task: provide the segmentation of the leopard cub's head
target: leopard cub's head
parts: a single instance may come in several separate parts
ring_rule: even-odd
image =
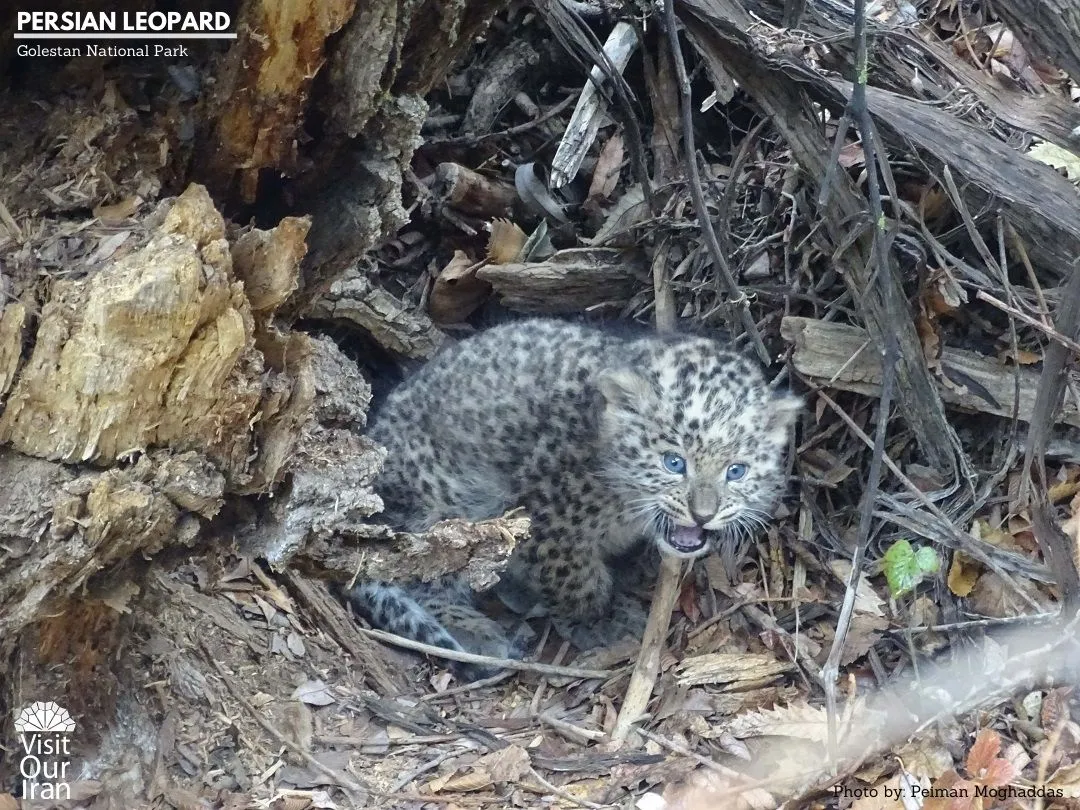
[[[714,542],[765,524],[785,486],[784,459],[790,428],[802,403],[794,396],[770,392],[758,367],[752,361],[725,350],[715,342],[695,337],[652,342],[639,363],[605,370],[594,380],[599,393],[599,451],[603,477],[622,498],[628,515],[666,554],[689,558],[706,554]]]

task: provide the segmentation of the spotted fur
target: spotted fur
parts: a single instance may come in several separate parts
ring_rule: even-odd
[[[532,535],[517,547],[500,588],[527,592],[559,619],[590,622],[608,613],[614,588],[613,560],[633,550],[643,537],[669,555],[696,558],[726,539],[765,523],[784,485],[783,461],[789,430],[800,403],[790,395],[773,395],[756,365],[707,338],[683,336],[623,336],[559,321],[538,319],[499,326],[463,341],[440,354],[390,394],[373,423],[370,434],[389,450],[379,486],[390,522],[408,530],[421,530],[444,518],[484,519],[522,505],[532,518]],[[402,588],[362,582],[350,596],[380,627],[440,646],[461,649],[453,634]],[[677,454],[686,468],[676,474],[665,466],[665,454]],[[733,478],[732,465],[746,465],[741,477]]]

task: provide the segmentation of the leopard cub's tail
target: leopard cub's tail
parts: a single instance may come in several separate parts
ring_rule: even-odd
[[[343,595],[360,615],[378,629],[432,646],[459,652],[469,652],[503,658],[518,657],[517,651],[498,624],[469,605],[456,603],[454,589],[443,591],[427,586],[408,587],[389,583],[367,581],[357,583]],[[498,670],[493,668],[450,661],[450,669],[461,680],[474,680],[495,674]]]

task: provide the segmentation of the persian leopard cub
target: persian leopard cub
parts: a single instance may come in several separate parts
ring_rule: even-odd
[[[415,532],[446,518],[486,519],[522,505],[532,519],[532,535],[517,546],[498,590],[523,593],[542,603],[555,618],[576,622],[601,620],[610,609],[615,588],[613,562],[649,541],[667,555],[693,559],[714,546],[764,523],[785,486],[783,462],[790,427],[801,403],[789,394],[773,395],[756,365],[712,340],[688,336],[622,336],[560,321],[539,319],[502,325],[467,339],[441,353],[391,393],[375,417],[369,434],[389,451],[378,485],[390,524]],[[443,648],[507,655],[514,653],[498,625],[472,608],[467,595],[445,597],[428,586],[397,586],[363,581],[347,594],[359,611],[380,628]]]

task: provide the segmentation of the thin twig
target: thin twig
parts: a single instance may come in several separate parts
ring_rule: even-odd
[[[996,298],[983,290],[979,290],[976,294],[977,298],[1022,321],[1043,334],[1050,339],[1059,343],[1066,348],[1080,355],[1080,344],[1057,331],[1053,328]]]
[[[870,540],[875,504],[880,485],[881,473],[899,355],[898,339],[895,331],[881,324],[883,334],[882,383],[875,437],[866,484],[860,506],[858,530],[846,591],[830,653],[822,669],[827,705],[829,757],[835,759],[837,752],[837,703],[836,682],[843,650],[853,613],[858,580],[862,574],[863,562]],[[870,260],[874,267],[873,278],[881,286],[886,312],[895,313],[898,309],[894,300],[894,285],[889,277],[890,269],[884,236],[885,222],[878,177],[878,157],[875,147],[874,129],[866,98],[866,88],[868,73],[868,54],[866,32],[866,0],[854,0],[855,74],[851,98],[847,110],[858,129],[862,145],[867,181],[867,197],[872,229]]]
[[[926,633],[930,632],[943,633],[949,633],[984,627],[995,627],[1016,624],[1041,624],[1060,619],[1060,614],[1056,612],[1046,612],[1044,613],[1007,617],[967,620],[960,622],[928,626],[891,628],[885,631],[891,633]]]
[[[717,272],[730,298],[729,306],[738,312],[744,332],[750,340],[760,361],[767,365],[770,361],[770,356],[762,341],[749,307],[749,299],[736,283],[719,243],[705,200],[697,160],[697,155],[693,127],[693,111],[690,84],[678,37],[677,21],[674,9],[674,0],[665,0],[664,5],[666,33],[680,88],[680,107],[683,141],[689,185],[700,228]]]
[[[707,769],[712,770],[730,778],[734,775],[743,776],[732,769],[727,768],[712,760],[699,754],[682,744],[641,727],[636,727],[636,731],[646,738],[656,743],[662,747],[684,756],[691,758]]]
[[[436,701],[443,698],[461,694],[496,685],[512,677],[514,673],[509,671],[504,671],[487,678],[481,679],[437,692],[422,695],[417,699],[422,702]]]
[[[497,132],[449,137],[445,138],[433,137],[426,137],[424,142],[428,145],[441,145],[454,146],[463,145],[474,146],[498,139],[518,135],[529,131],[555,117],[569,107],[575,100],[575,96],[569,94],[568,96],[534,119],[505,129]]]
[[[539,712],[539,706],[543,698],[548,685],[548,681],[546,677],[541,677],[535,691],[530,704],[530,715],[537,715]],[[552,665],[562,665],[564,659],[569,649],[570,645],[569,641],[564,641],[552,661]]]
[[[460,754],[460,751],[451,749],[442,753],[425,763],[400,777],[391,787],[388,792],[392,794],[402,790],[419,776],[438,767],[442,763],[453,756]]]
[[[579,744],[585,745],[591,742],[596,742],[606,740],[608,736],[605,732],[597,730],[583,728],[572,724],[553,716],[549,711],[536,715],[540,722],[546,724],[566,737]]]
[[[419,642],[379,630],[358,628],[361,633],[389,644],[444,659],[467,663],[520,671],[536,672],[544,675],[593,679],[605,679],[613,675],[615,671],[585,669],[494,657],[451,650]]]
[[[1072,542],[1057,525],[1047,493],[1049,485],[1045,461],[1047,443],[1056,412],[1062,405],[1069,359],[1064,345],[1052,341],[1045,351],[1042,371],[1030,422],[1021,491],[1028,501],[1035,536],[1062,592],[1062,612],[1069,618],[1080,614],[1080,572],[1072,552]],[[1055,325],[1067,337],[1080,336],[1080,262],[1074,262],[1062,291],[1055,315]]]

